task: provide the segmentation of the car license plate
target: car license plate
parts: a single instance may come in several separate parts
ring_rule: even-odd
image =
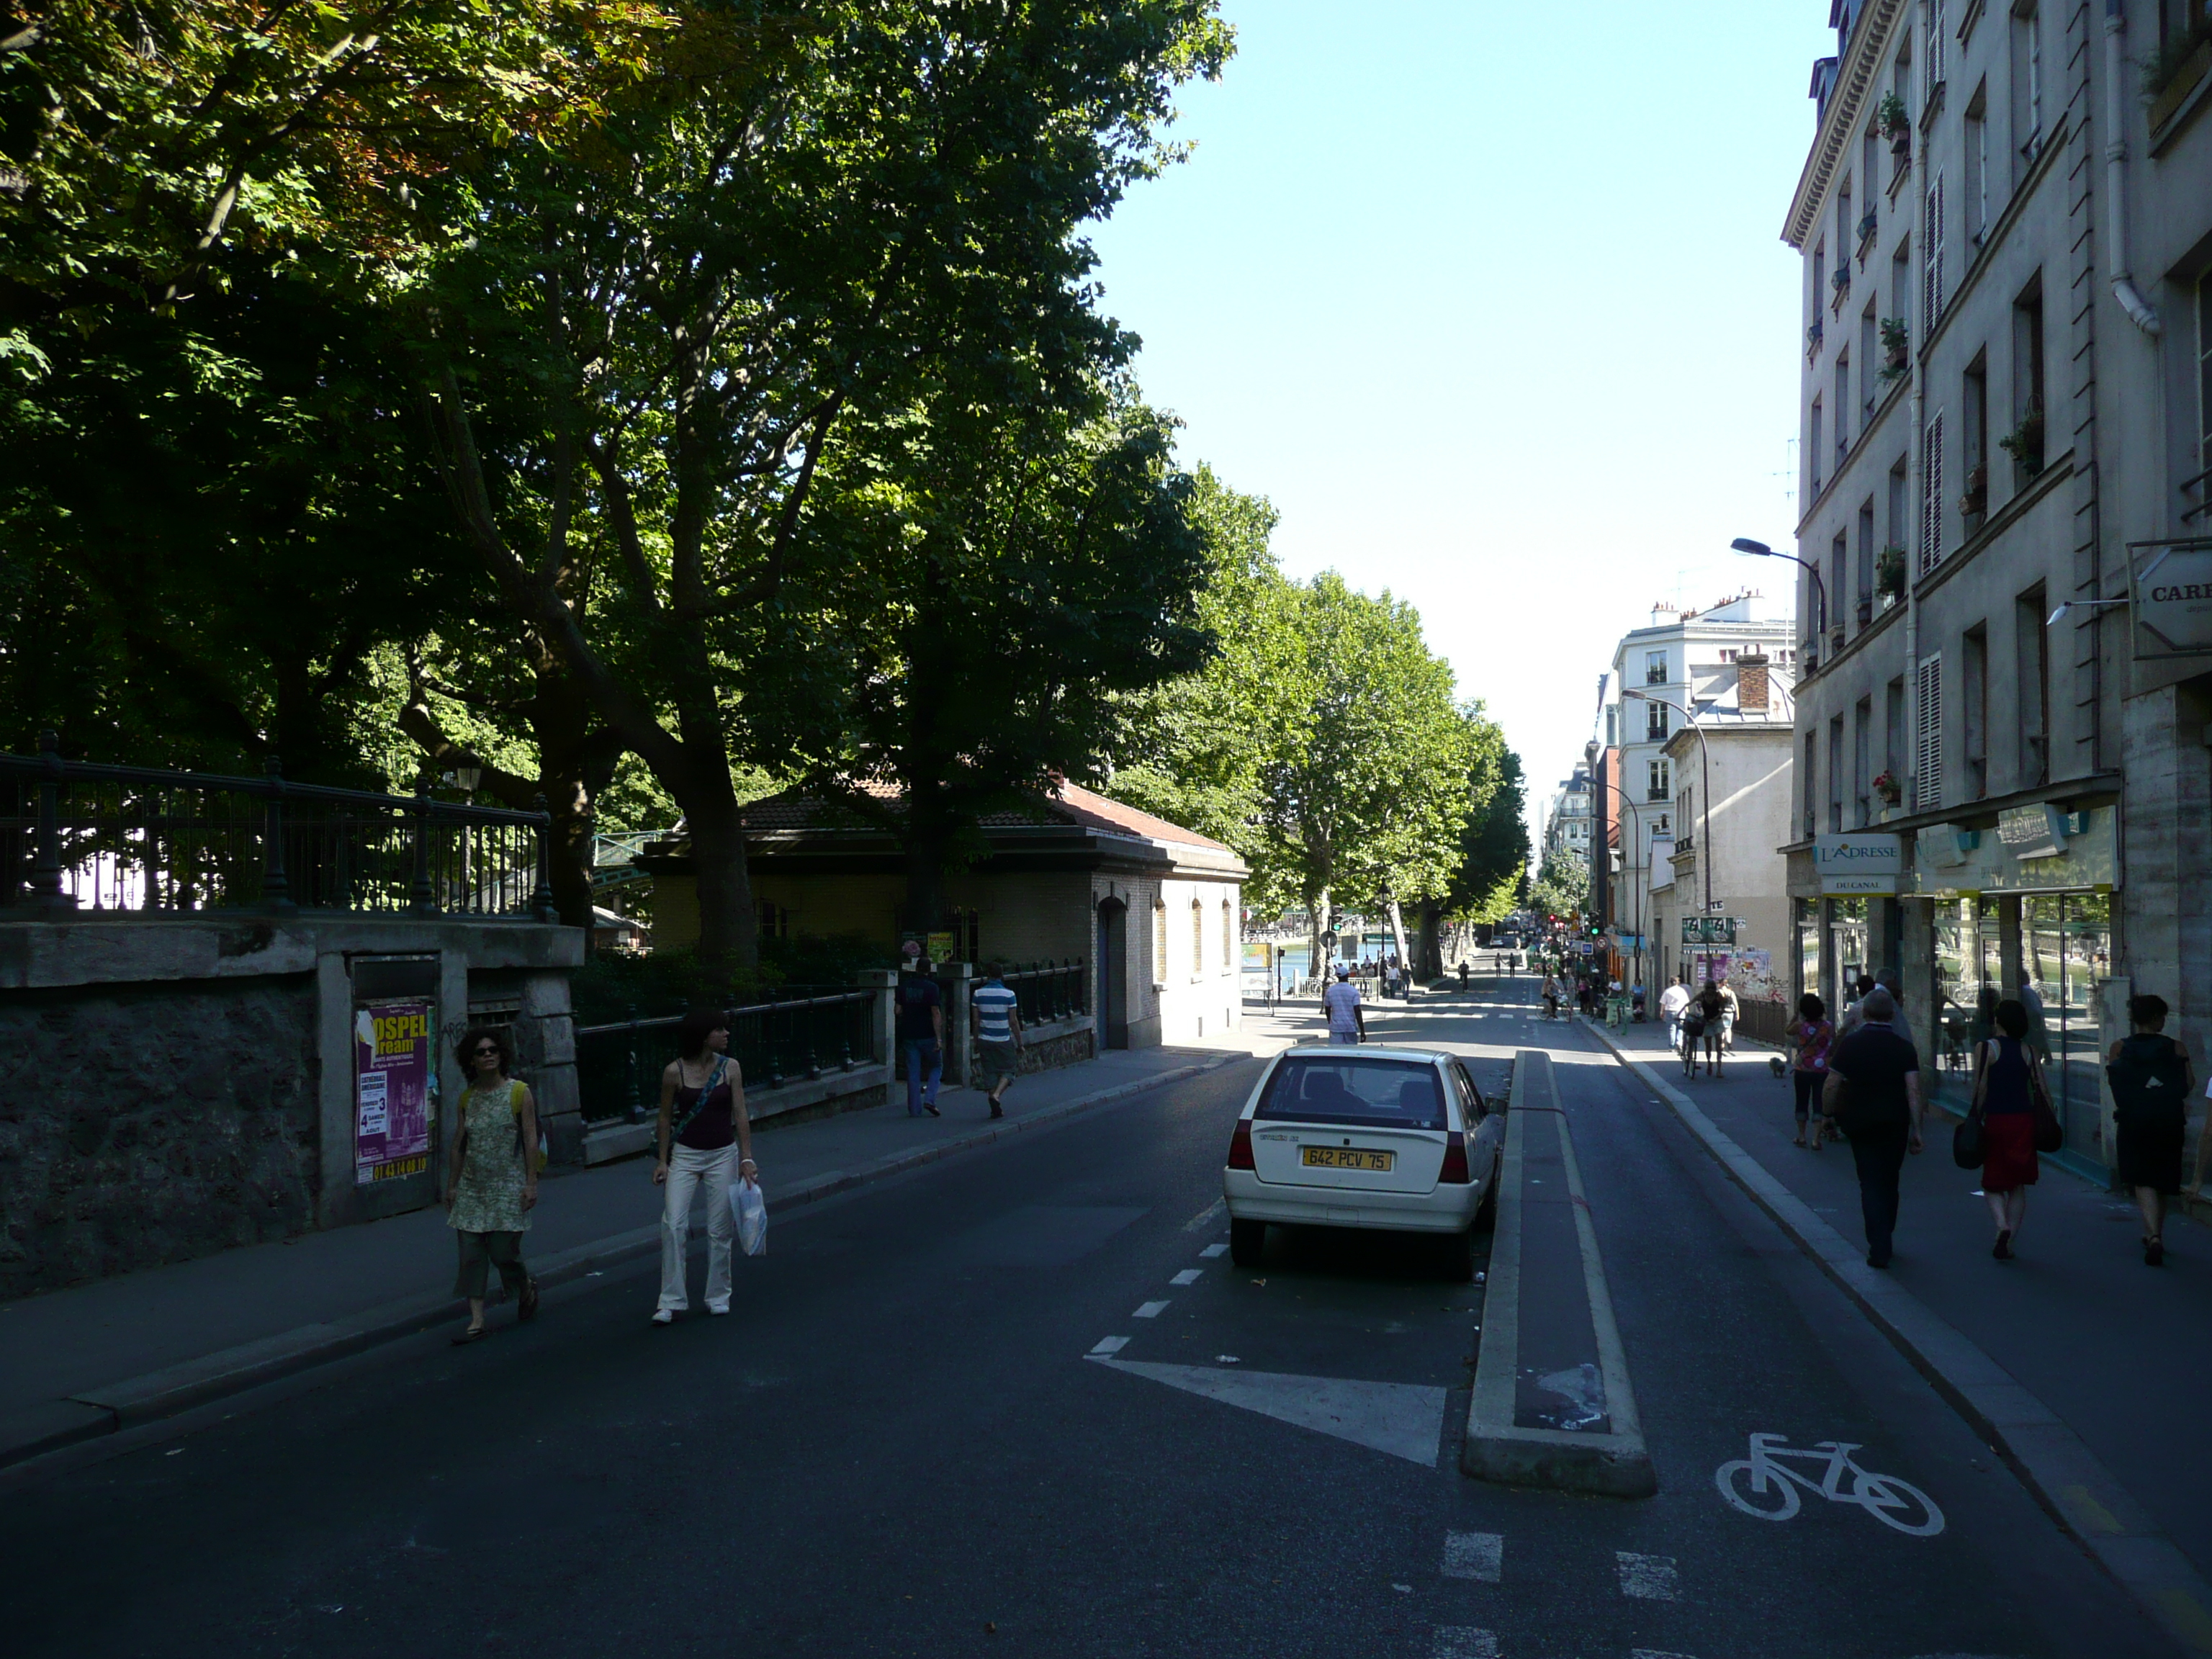
[[[1303,1162],[1305,1166],[1388,1172],[1393,1168],[1395,1152],[1352,1148],[1334,1148],[1309,1146],[1303,1148]]]

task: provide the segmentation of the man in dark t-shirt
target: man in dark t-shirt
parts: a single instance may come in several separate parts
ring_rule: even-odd
[[[1899,1178],[1905,1154],[1921,1152],[1924,1109],[1919,1090],[1917,1048],[1887,1024],[1897,1010],[1888,990],[1877,987],[1863,1000],[1863,1023],[1832,1049],[1822,1099],[1822,1113],[1832,1123],[1840,1118],[1850,1140],[1860,1187],[1869,1267],[1888,1267],[1899,1206]]]
[[[940,1115],[936,1101],[943,1068],[943,1000],[918,943],[908,939],[902,947],[902,965],[896,994],[896,1035],[904,1055],[909,1116]]]

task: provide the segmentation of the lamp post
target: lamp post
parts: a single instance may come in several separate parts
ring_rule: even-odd
[[[465,908],[473,908],[472,868],[472,845],[474,825],[465,820],[460,827],[460,867],[461,896]],[[465,805],[473,805],[473,795],[482,781],[482,769],[479,763],[471,761],[455,765],[452,773],[455,785],[464,794]]]
[[[1810,577],[1816,598],[1818,620],[1815,629],[1816,640],[1825,635],[1828,627],[1829,614],[1824,585],[1819,571],[1814,564],[1796,555],[1780,551],[1754,539],[1739,537],[1731,542],[1732,550],[1749,556],[1782,558],[1798,564]],[[1812,665],[1808,665],[1807,672],[1810,672]]]
[[[1703,783],[1699,799],[1701,821],[1699,833],[1704,848],[1698,860],[1702,876],[1705,913],[1711,914],[1711,874],[1712,853],[1710,834],[1710,757],[1705,735],[1688,708],[1649,693],[1623,689],[1622,696],[1660,704],[1682,713],[1686,727],[1697,736],[1700,744]]]

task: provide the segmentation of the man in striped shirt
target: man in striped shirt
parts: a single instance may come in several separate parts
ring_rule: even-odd
[[[994,1120],[1004,1116],[1001,1098],[1018,1071],[1022,1035],[1017,994],[1004,983],[1002,965],[995,961],[988,966],[986,981],[971,994],[971,1024],[977,1043],[977,1077],[989,1080],[989,1115]]]

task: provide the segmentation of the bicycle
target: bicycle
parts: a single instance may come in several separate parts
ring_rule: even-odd
[[[1685,1079],[1694,1079],[1698,1070],[1698,1053],[1704,1030],[1702,1020],[1693,1025],[1686,1015],[1677,1024]]]
[[[1800,1486],[1830,1501],[1858,1504],[1893,1529],[1924,1538],[1942,1533],[1946,1523],[1940,1510],[1924,1492],[1899,1478],[1863,1469],[1850,1457],[1857,1443],[1826,1442],[1809,1448],[1792,1448],[1779,1434],[1753,1433],[1749,1436],[1749,1457],[1724,1462],[1716,1472],[1716,1485],[1726,1502],[1743,1513],[1778,1522],[1793,1518],[1801,1508]],[[1784,1465],[1783,1458],[1820,1461],[1825,1466],[1818,1480]],[[1735,1490],[1739,1477],[1747,1477],[1747,1496]],[[1848,1491],[1843,1486],[1846,1475],[1851,1478]]]

